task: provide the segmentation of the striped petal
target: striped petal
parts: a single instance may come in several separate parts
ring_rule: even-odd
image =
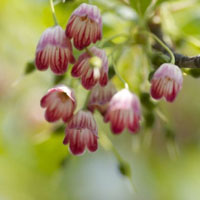
[[[96,43],[96,41],[101,40],[102,36],[102,20],[99,9],[96,6],[83,3],[73,12],[70,18],[66,28],[66,35],[69,39],[73,38],[73,42],[75,47],[80,50],[88,46],[92,43]]]
[[[173,102],[175,99],[180,90],[181,90],[182,86],[183,79],[181,70],[175,65],[166,63],[162,65],[161,65],[159,69],[155,72],[153,77],[151,81],[151,96],[155,99],[160,99],[163,97],[165,97],[166,101],[171,102]]]

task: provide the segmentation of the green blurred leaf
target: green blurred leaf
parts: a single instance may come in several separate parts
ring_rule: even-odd
[[[164,128],[165,137],[168,139],[173,140],[175,139],[175,134],[174,130],[170,127],[168,126],[170,125],[166,125]]]
[[[35,71],[36,69],[35,62],[33,61],[29,62],[26,64],[26,66],[24,72],[25,75],[27,75]]]
[[[191,76],[195,78],[199,78],[200,76],[200,69],[196,68],[195,69],[191,69],[186,72],[184,72]]]
[[[130,165],[128,163],[124,162],[120,162],[118,166],[118,168],[120,172],[123,176],[125,176],[129,177],[131,173]]]
[[[151,61],[155,68],[157,69],[161,64],[170,62],[170,57],[160,52],[154,52],[151,57]]]
[[[54,80],[53,81],[54,85],[58,84],[64,80],[65,79],[65,75],[61,75],[59,76],[54,76]]]
[[[144,92],[140,94],[140,100],[143,106],[149,110],[150,110],[154,109],[156,105],[151,101],[149,93]]]
[[[62,144],[63,138],[63,136],[61,135],[52,135],[50,138],[42,143],[35,145],[35,151],[37,155],[37,160],[39,168],[44,172],[48,174],[50,174],[52,173],[60,167],[63,160],[65,158],[68,156],[68,147]]]
[[[131,7],[134,8],[139,15],[144,15],[146,11],[150,4],[151,4],[152,0],[130,0]]]
[[[54,133],[52,134],[64,134],[65,132],[66,125],[61,125],[54,127],[52,132]]]
[[[112,64],[110,67],[109,65],[109,69],[108,73],[109,79],[110,79],[114,78],[112,77],[115,76],[115,70]]]
[[[145,121],[145,125],[148,129],[149,128],[153,127],[155,120],[155,116],[153,112],[149,112],[144,115]]]

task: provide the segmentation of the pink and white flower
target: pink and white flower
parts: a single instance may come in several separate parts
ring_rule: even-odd
[[[80,77],[83,87],[87,89],[91,89],[93,87],[99,82],[99,83],[101,86],[105,86],[107,84],[108,80],[108,60],[105,51],[97,48],[95,47],[91,47],[93,48],[90,48],[89,52],[85,52],[79,56],[78,60],[74,65],[71,73],[73,77]],[[96,68],[90,63],[90,59],[95,56],[101,59],[101,66],[97,68]],[[95,72],[99,71],[98,72],[98,73]],[[98,74],[97,76],[95,75]]]
[[[98,146],[97,140],[98,138],[98,132],[96,123],[91,112],[87,111],[80,110],[79,112],[74,115],[68,123],[67,126],[66,131],[66,135],[63,142],[65,145],[69,143],[69,148],[71,152],[75,155],[79,155],[84,153],[86,146],[90,152],[93,152],[97,150]]]
[[[88,103],[88,109],[92,112],[94,112],[95,109],[99,110],[99,111],[103,116],[106,112],[108,107],[108,105],[112,97],[116,92],[116,88],[115,87],[112,83],[111,80],[105,87],[101,87],[98,83],[95,87],[92,88]]]
[[[167,63],[165,63],[161,65],[154,74],[153,77],[151,81],[151,96],[155,99],[160,99],[163,97],[165,97],[166,101],[171,102],[173,102],[178,94],[182,87],[183,79],[182,73],[179,67],[173,64]]]
[[[55,73],[55,74],[60,75],[66,72],[68,65],[68,63],[74,63],[75,59],[72,52],[72,46],[70,41],[66,36],[64,31],[58,24],[57,26],[51,27],[45,30],[42,35],[37,46],[36,53],[36,57],[35,62],[37,69],[42,71],[47,70],[50,65],[51,70]]]
[[[61,119],[65,122],[67,122],[73,115],[73,113],[76,107],[76,100],[74,94],[72,90],[66,86],[62,85],[61,85],[48,90],[48,93],[42,98],[40,103],[41,105],[41,107],[46,108],[45,115],[46,120],[49,122],[54,122],[60,119]]]
[[[113,96],[109,104],[109,105],[108,109],[104,118],[105,123],[106,122],[110,121],[111,125],[111,128],[114,134],[120,134],[126,127],[132,133],[134,133],[138,131],[140,127],[141,112],[140,103],[138,97],[127,89],[122,89]]]
[[[102,36],[102,20],[101,15],[99,10],[96,6],[92,5],[89,5],[85,3],[82,3],[72,14],[67,25],[66,30],[66,34],[69,39],[73,38],[73,42],[75,47],[80,50],[88,46],[92,43],[96,43],[96,41],[101,40]]]

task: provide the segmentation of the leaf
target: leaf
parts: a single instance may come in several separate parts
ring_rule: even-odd
[[[60,75],[58,76],[54,76],[54,80],[53,81],[54,85],[56,85],[61,82],[65,79],[65,75]]]
[[[145,126],[149,128],[153,127],[155,120],[155,116],[153,112],[150,112],[146,113],[144,117],[145,119]]]
[[[112,80],[113,76],[115,76],[115,70],[113,65],[111,65],[110,67],[109,65],[109,69],[108,74],[110,80],[111,78]]]
[[[130,0],[130,4],[133,9],[135,9],[138,14],[143,16],[145,13],[147,9],[150,5],[152,2],[152,0]]]
[[[151,101],[149,93],[144,92],[140,94],[140,100],[143,106],[149,110],[153,110],[154,109],[156,105]]]
[[[187,72],[186,73],[194,78],[199,78],[200,76],[200,69],[198,68],[194,68],[196,69],[191,69]]]
[[[30,61],[32,62],[28,62],[26,65],[24,72],[25,75],[27,75],[35,71],[36,67],[34,61]]]

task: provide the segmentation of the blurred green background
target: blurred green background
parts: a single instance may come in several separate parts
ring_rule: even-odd
[[[40,107],[40,99],[53,84],[53,76],[50,70],[43,72],[36,71],[24,77],[23,73],[26,64],[34,59],[35,49],[40,36],[46,28],[53,25],[49,4],[48,0],[0,0],[0,7],[0,148],[0,200],[108,200],[196,200],[200,199],[200,94],[199,79],[188,76],[184,76],[183,88],[175,102],[171,104],[161,101],[155,115],[155,125],[151,128],[143,127],[138,135],[131,135],[126,131],[118,136],[112,136],[108,124],[104,124],[99,114],[95,114],[100,134],[107,134],[122,157],[131,167],[133,184],[137,187],[137,192],[132,190],[129,180],[121,174],[118,168],[118,162],[112,152],[106,150],[99,145],[98,151],[94,153],[86,153],[82,156],[75,157],[69,154],[68,147],[63,145],[64,132],[54,130],[62,123],[52,125],[45,121],[43,115],[44,111]],[[186,0],[178,1],[159,1],[161,19],[167,40],[172,39],[177,51],[186,55],[198,55],[200,48],[200,1]],[[148,63],[146,56],[142,47],[137,44],[123,50],[118,65],[120,73],[128,80],[132,90],[137,93],[141,88],[148,93],[148,75],[146,71]],[[135,11],[122,4],[120,0],[93,0],[89,2],[99,5],[102,12],[104,25],[103,32],[104,38],[129,30],[130,26],[137,24],[137,16]],[[61,26],[65,28],[71,13],[81,2],[66,0],[65,4],[56,5],[56,13]],[[85,97],[85,90],[75,81],[74,86],[80,106]],[[113,79],[118,89],[122,88],[121,83],[115,78]],[[79,52],[74,51],[77,59]]]

